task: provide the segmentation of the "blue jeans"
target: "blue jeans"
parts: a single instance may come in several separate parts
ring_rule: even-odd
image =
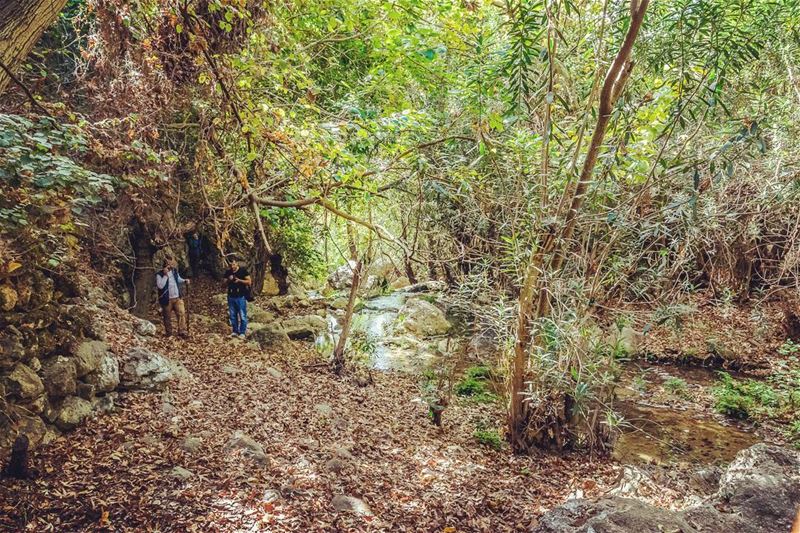
[[[228,296],[228,302],[230,321],[233,333],[243,335],[246,333],[247,323],[247,303],[244,296],[236,297]]]

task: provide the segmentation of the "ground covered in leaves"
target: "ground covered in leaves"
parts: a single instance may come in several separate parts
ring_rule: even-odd
[[[110,343],[119,354],[138,343],[183,363],[192,376],[160,392],[132,392],[119,395],[115,412],[95,419],[37,451],[32,459],[39,476],[31,481],[3,480],[0,484],[0,529],[39,531],[447,531],[527,531],[541,514],[577,491],[590,496],[600,494],[617,475],[617,466],[578,455],[518,457],[480,445],[474,437],[476,423],[502,425],[502,407],[463,402],[446,409],[442,430],[429,423],[416,377],[392,372],[372,373],[372,383],[333,375],[308,343],[294,342],[277,353],[264,352],[253,344],[224,337],[224,312],[210,303],[209,293],[195,295],[195,308],[221,318],[217,323],[194,328],[191,340],[136,337],[126,313],[110,305],[105,318]],[[267,460],[260,460],[229,444],[237,431],[261,443]],[[335,496],[355,497],[369,507],[361,512],[335,510]]]

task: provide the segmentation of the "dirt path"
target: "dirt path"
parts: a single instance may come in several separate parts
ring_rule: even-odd
[[[444,413],[445,429],[436,428],[426,419],[426,408],[419,400],[416,380],[396,373],[374,373],[375,384],[365,387],[332,376],[326,367],[309,366],[319,361],[308,345],[299,342],[280,354],[263,352],[242,341],[231,340],[213,331],[224,331],[224,323],[213,327],[197,328],[192,340],[148,338],[145,346],[183,363],[193,377],[171,386],[167,392],[121,394],[116,412],[96,419],[35,453],[35,464],[40,476],[32,482],[3,481],[0,485],[0,527],[36,531],[128,530],[194,531],[527,531],[543,511],[554,506],[576,489],[595,494],[614,476],[614,467],[605,461],[593,462],[584,457],[516,457],[478,445],[473,436],[477,421],[500,426],[503,414],[498,408],[467,403],[453,406]],[[108,317],[109,342],[120,354],[135,341],[123,314]],[[228,445],[235,431],[241,431],[262,445],[268,461],[261,462]],[[332,502],[335,495],[353,496],[368,504],[372,515],[336,511]]]

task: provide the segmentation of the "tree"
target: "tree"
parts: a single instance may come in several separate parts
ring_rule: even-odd
[[[556,273],[563,264],[576,227],[577,216],[585,201],[587,189],[593,179],[593,173],[615,102],[619,97],[631,73],[633,62],[629,59],[643,21],[650,0],[630,0],[630,23],[624,40],[606,75],[599,97],[598,118],[578,181],[571,191],[567,188],[561,205],[569,206],[561,218],[561,226],[557,231],[549,230],[541,241],[540,247],[531,254],[520,294],[513,368],[509,416],[509,436],[513,449],[519,452],[527,450],[533,444],[548,446],[563,447],[570,416],[570,399],[565,397],[563,409],[559,409],[543,424],[538,425],[532,433],[528,431],[529,412],[524,401],[523,392],[532,337],[531,323],[547,316],[551,307],[547,286],[548,274]],[[558,402],[562,400],[557,394],[553,401]],[[541,333],[535,341],[541,343]],[[541,178],[546,180],[546,172]]]
[[[66,4],[66,0],[20,0],[1,2],[0,7],[0,95],[4,92],[11,81],[17,67],[23,62],[43,33],[57,18],[60,12]]]

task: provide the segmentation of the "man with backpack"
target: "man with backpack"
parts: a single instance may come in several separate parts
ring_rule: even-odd
[[[174,311],[178,320],[178,335],[183,338],[188,337],[186,310],[184,302],[181,294],[180,285],[183,283],[189,284],[189,280],[181,277],[176,268],[172,268],[172,264],[169,259],[165,259],[162,265],[162,270],[156,274],[156,283],[165,331],[167,337],[172,336],[172,325],[171,316]]]
[[[232,329],[231,337],[237,338],[244,338],[246,333],[247,323],[247,301],[252,299],[250,290],[251,280],[249,273],[246,268],[239,266],[237,258],[233,257],[230,262],[230,268],[225,271],[224,276],[227,286],[227,297],[230,321]]]

